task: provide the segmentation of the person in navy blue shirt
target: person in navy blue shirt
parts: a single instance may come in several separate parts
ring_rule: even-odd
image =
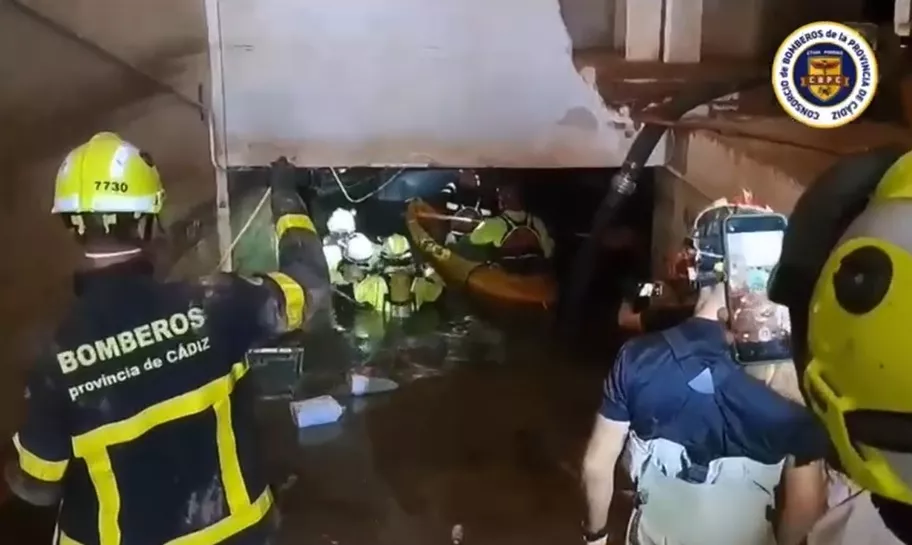
[[[701,286],[693,317],[670,329],[634,338],[622,347],[604,387],[604,396],[583,464],[584,483],[588,500],[588,522],[583,534],[588,543],[605,543],[608,539],[606,524],[614,488],[615,467],[621,458],[636,486],[636,504],[627,532],[627,543],[643,545],[764,545],[776,543],[769,515],[775,510],[778,515],[778,543],[799,543],[826,508],[826,484],[823,461],[830,445],[823,429],[805,408],[773,390],[770,385],[752,376],[765,373],[749,372],[732,358],[725,321],[725,291],[721,281]],[[725,214],[751,213],[754,209],[723,203]],[[784,481],[784,505],[774,505],[774,489]],[[791,361],[764,365],[789,366]]]

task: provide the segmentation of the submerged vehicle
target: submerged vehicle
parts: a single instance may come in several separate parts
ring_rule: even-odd
[[[517,305],[550,308],[557,300],[557,281],[550,272],[528,274],[512,273],[493,263],[470,261],[444,246],[444,241],[449,229],[449,221],[446,216],[440,215],[434,207],[420,200],[410,202],[406,216],[406,225],[413,242],[414,248],[437,272],[449,287],[457,287],[488,303]]]

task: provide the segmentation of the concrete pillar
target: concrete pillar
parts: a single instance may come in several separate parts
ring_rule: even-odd
[[[667,63],[699,63],[701,57],[703,0],[665,0],[665,23],[663,31],[664,40],[663,61]]]
[[[615,51],[624,51],[626,47],[626,10],[627,0],[614,0],[614,6],[613,29],[613,43]]]
[[[660,57],[662,22],[662,0],[627,0],[625,8],[626,14],[625,45],[625,59],[629,61],[658,61]]]
[[[910,28],[912,25],[912,1],[908,0],[895,0],[894,19],[894,30],[897,35],[905,37],[910,36]]]

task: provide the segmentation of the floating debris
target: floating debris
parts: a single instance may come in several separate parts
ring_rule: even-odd
[[[352,373],[349,378],[350,389],[350,393],[355,396],[388,392],[398,389],[399,385],[394,380],[382,377],[374,377],[356,373]]]
[[[290,408],[293,419],[298,428],[303,428],[336,422],[340,419],[346,409],[331,396],[327,395],[317,397],[300,401],[294,401],[290,403]]]
[[[451,540],[454,545],[462,545],[464,538],[464,530],[463,525],[457,524],[452,527],[451,533]]]
[[[296,485],[299,479],[298,475],[294,474],[289,474],[277,488],[276,486],[276,495],[280,497]]]

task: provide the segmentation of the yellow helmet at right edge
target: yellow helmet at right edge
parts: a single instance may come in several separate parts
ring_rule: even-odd
[[[908,325],[912,312],[912,154],[890,149],[880,149],[839,160],[803,193],[791,215],[780,262],[770,285],[770,298],[789,307],[792,320],[793,352],[807,402],[823,422],[837,452],[841,468],[862,487],[883,498],[912,505],[912,340]]]
[[[157,169],[149,156],[114,133],[104,132],[96,135],[70,152],[59,169],[56,178],[52,214],[110,214],[125,213],[157,215],[161,211],[164,194],[162,183]]]

